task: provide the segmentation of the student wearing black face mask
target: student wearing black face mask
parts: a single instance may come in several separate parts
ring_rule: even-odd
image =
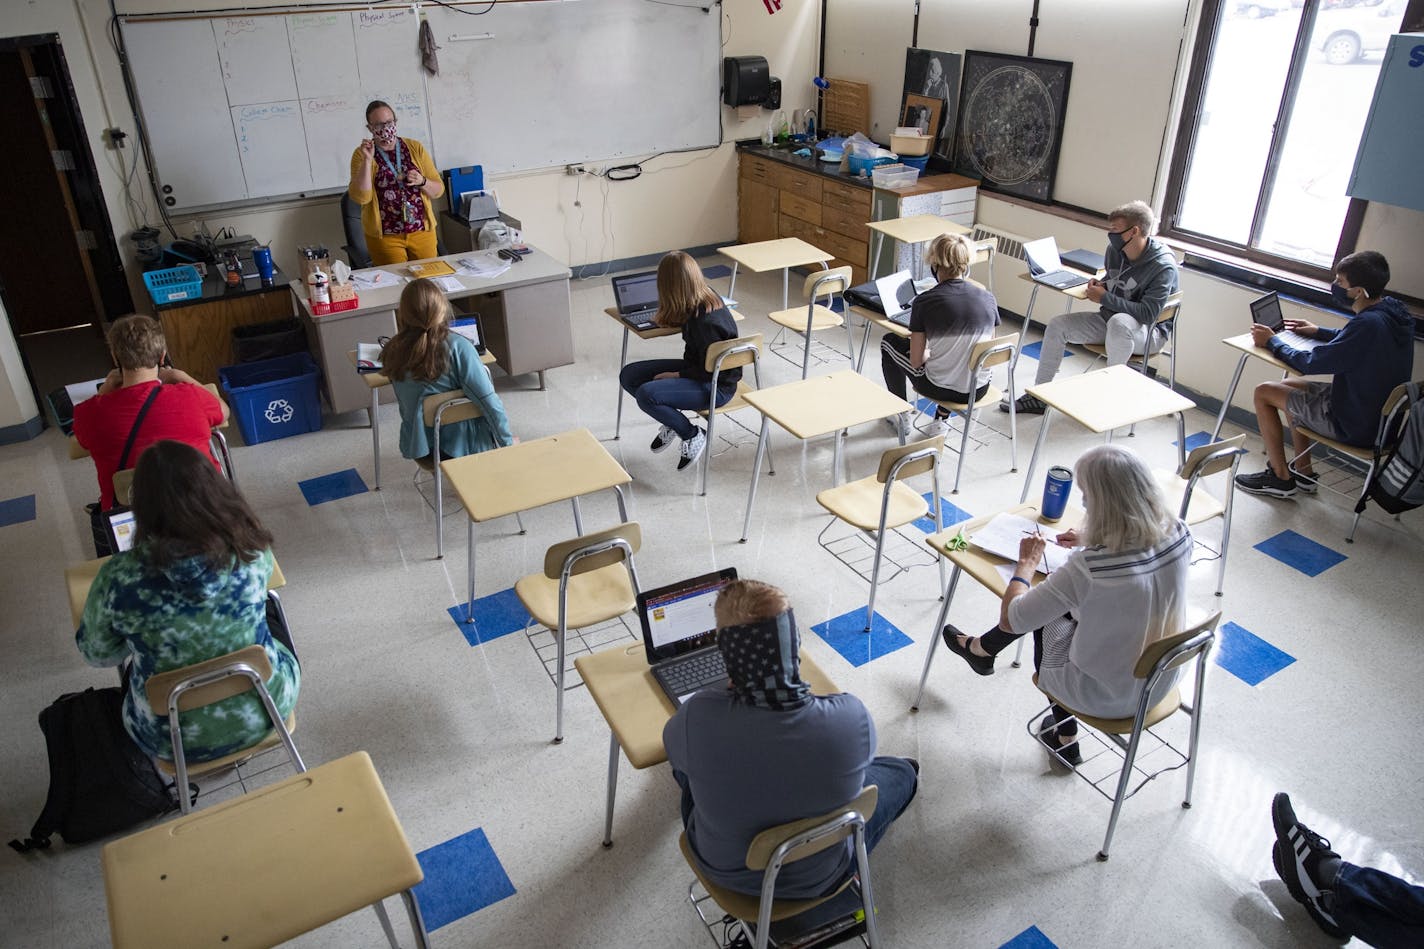
[[[1254,391],[1254,406],[1269,465],[1261,472],[1237,475],[1236,484],[1249,493],[1287,499],[1298,491],[1314,494],[1318,487],[1307,450],[1311,443],[1296,431],[1297,424],[1347,444],[1367,447],[1374,441],[1383,404],[1395,387],[1411,379],[1413,358],[1413,321],[1403,303],[1382,295],[1391,275],[1385,256],[1373,251],[1361,251],[1343,258],[1336,267],[1331,299],[1354,312],[1342,329],[1328,329],[1303,320],[1285,320],[1283,328],[1324,342],[1312,349],[1294,348],[1264,325],[1252,325],[1254,345],[1266,349],[1301,375],[1332,374],[1330,384],[1293,379],[1261,383]],[[1296,463],[1288,463],[1284,453],[1282,411],[1288,415]]]
[[[1177,262],[1167,247],[1153,237],[1158,222],[1152,208],[1143,201],[1134,201],[1114,209],[1109,216],[1104,278],[1090,280],[1084,292],[1088,301],[1098,305],[1097,311],[1076,311],[1060,315],[1047,322],[1034,384],[1050,382],[1059,370],[1065,343],[1093,343],[1105,345],[1108,366],[1124,364],[1134,355],[1159,351],[1168,336],[1168,327],[1156,322],[1167,302],[1178,289]],[[1018,413],[1043,414],[1045,403],[1030,394],[1018,398],[1015,406]],[[1001,411],[1008,411],[1007,397],[1000,405]]]

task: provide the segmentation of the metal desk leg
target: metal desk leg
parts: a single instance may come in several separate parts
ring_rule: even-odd
[[[1049,429],[1054,410],[1052,406],[1047,406],[1044,413],[1042,423],[1028,467],[1019,503],[1024,503],[1027,498],[1034,476],[1038,459]]]
[[[475,597],[475,542],[474,521],[467,517],[467,577],[468,585],[467,608],[467,622],[473,622],[473,605]]]
[[[1245,364],[1249,358],[1249,354],[1243,353],[1240,357],[1220,409],[1211,437],[1212,442],[1217,441],[1228,410],[1234,398],[1234,394],[1238,386]]]
[[[583,536],[584,532],[581,517],[581,508],[578,496],[570,499],[573,510],[573,514],[577,536]]]
[[[537,370],[539,383],[538,387],[539,391],[546,391],[547,388],[546,383],[546,370]]]
[[[380,448],[379,409],[379,389],[371,388],[371,404],[369,410],[370,423],[372,431],[374,475],[374,490],[380,490],[381,459]]]
[[[1183,412],[1176,413],[1178,439],[1177,437],[1178,468],[1179,472],[1184,465],[1186,457],[1185,436],[1185,421]]]
[[[842,477],[843,449],[843,441],[847,434],[847,430],[838,430],[834,435],[833,472],[833,486],[840,486]]]
[[[1031,322],[1031,318],[1039,288],[1039,284],[1035,283],[1032,287],[1029,301],[1021,328],[1017,345],[1011,360],[1009,372],[1013,373],[1023,349]]]
[[[789,269],[791,268],[787,267],[783,269],[783,289],[782,310],[786,310],[789,306]]]
[[[616,735],[610,731],[610,744],[606,796],[605,831],[602,846],[607,849],[613,845],[611,833],[619,766],[619,754],[620,748]]]
[[[417,946],[421,949],[429,949],[429,942],[428,933],[418,903],[410,889],[402,891],[401,896],[406,908]]]
[[[930,642],[917,692],[911,706],[911,711],[918,711],[923,692],[934,657],[941,638],[940,632],[947,621],[947,616],[961,573],[961,566],[955,565],[945,592],[940,610],[930,637]]]
[[[728,293],[727,294],[728,298],[734,298],[735,283],[738,270],[738,262],[734,259],[731,270]]]
[[[871,280],[875,280],[879,272],[879,268],[884,239],[884,232],[877,230],[875,232],[875,243],[874,252],[872,256],[872,269],[869,276]]]
[[[618,389],[618,396],[616,417],[615,434],[613,440],[619,440],[621,432],[621,418],[624,395],[624,390],[621,383],[621,373],[626,366],[630,332],[626,324],[623,333],[619,377],[617,381]]]
[[[621,521],[626,523],[629,520],[628,515],[625,495],[621,486],[615,485],[614,489],[620,514]]]
[[[753,468],[753,474],[749,491],[742,535],[739,543],[746,543],[748,539],[750,521],[758,484],[761,464],[765,453],[769,434],[769,418],[763,416]]]

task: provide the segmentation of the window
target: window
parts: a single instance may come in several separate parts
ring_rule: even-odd
[[[1352,245],[1359,222],[1346,226],[1351,201],[1345,192],[1388,39],[1406,22],[1417,23],[1424,0],[1206,0],[1168,185],[1166,230],[1175,236],[1308,275],[1329,269],[1343,245]]]

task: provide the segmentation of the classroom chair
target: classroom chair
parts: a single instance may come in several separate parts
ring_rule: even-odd
[[[479,405],[464,396],[461,389],[427,395],[422,402],[423,423],[434,430],[431,455],[414,460],[418,468],[433,476],[435,488],[434,493],[435,530],[437,542],[437,559],[443,559],[443,471],[437,460],[441,458],[441,434],[442,426],[481,417],[483,413]],[[525,531],[520,514],[515,514],[520,534]]]
[[[340,200],[343,231],[346,241],[341,249],[346,253],[350,267],[354,270],[366,269],[372,266],[362,223],[362,206],[350,198],[348,194],[342,193]]]
[[[865,821],[873,814],[878,798],[878,786],[869,785],[851,802],[824,815],[782,824],[760,832],[749,845],[745,864],[750,869],[764,871],[760,895],[754,896],[731,891],[707,879],[695,858],[686,832],[679,836],[679,847],[695,878],[688,888],[688,898],[715,942],[721,943],[714,928],[723,922],[720,914],[709,919],[701,905],[710,899],[723,913],[755,926],[754,949],[767,949],[772,923],[796,916],[828,901],[853,885],[858,886],[864,915],[866,944],[874,948],[878,943],[869,863],[865,843]],[[848,837],[854,838],[854,874],[832,893],[817,898],[798,900],[775,900],[775,883],[783,865],[817,854],[844,841]],[[700,885],[706,895],[698,897],[695,889]]]
[[[989,237],[981,240],[972,242],[972,253],[970,263],[971,269],[980,264],[987,264],[987,284],[982,284],[992,295],[995,286],[994,273],[994,265],[998,250],[998,237]]]
[[[1218,517],[1223,519],[1216,597],[1222,596],[1232,518],[1235,480],[1246,435],[1242,435],[1201,446],[1191,451],[1182,466],[1176,471],[1153,470],[1165,498],[1170,501],[1179,499],[1179,517],[1191,527]],[[1220,500],[1204,490],[1196,491],[1199,480],[1224,471],[1228,472],[1224,499]]]
[[[1391,392],[1381,409],[1381,420],[1373,445],[1364,447],[1350,445],[1317,433],[1304,426],[1298,426],[1294,429],[1313,443],[1289,462],[1292,467],[1310,456],[1316,443],[1349,459],[1354,465],[1364,465],[1364,476],[1354,510],[1354,517],[1346,542],[1353,543],[1357,528],[1367,504],[1369,487],[1384,454],[1396,443],[1409,412],[1408,384],[1400,384]],[[1347,492],[1340,490],[1336,485],[1317,478],[1317,484],[1348,498]],[[1413,385],[1424,385],[1423,380]]]
[[[146,695],[150,706],[156,712],[166,708],[173,751],[173,762],[157,759],[157,766],[162,773],[175,777],[182,814],[192,811],[191,797],[187,791],[190,776],[197,776],[236,766],[250,757],[281,744],[298,773],[307,770],[290,735],[296,725],[294,713],[283,721],[265,684],[273,672],[264,646],[255,645],[199,663],[157,674],[146,680]],[[180,724],[180,713],[207,706],[249,691],[256,691],[272,726],[272,732],[258,743],[223,757],[189,765],[184,752]]]
[[[841,562],[863,576],[859,568],[825,541],[825,534],[839,519],[863,532],[854,536],[863,539],[866,533],[874,537],[874,550],[871,567],[869,599],[866,609],[866,633],[871,629],[874,605],[887,533],[925,516],[930,507],[919,493],[905,484],[903,480],[927,471],[931,473],[934,504],[933,518],[936,532],[943,530],[940,499],[939,462],[944,443],[942,435],[885,450],[875,475],[823,490],[816,495],[817,501],[833,518],[818,536],[818,543]],[[896,569],[887,580],[897,576],[912,565],[891,561]],[[943,558],[935,557],[940,573],[940,589],[945,587]]]
[[[1104,719],[1075,711],[1042,688],[1036,673],[1032,680],[1051,701],[1071,713],[1072,718],[1095,732],[1080,729],[1078,742],[1084,761],[1071,769],[1113,804],[1104,840],[1096,859],[1106,861],[1123,802],[1159,775],[1186,765],[1188,771],[1182,808],[1190,808],[1197,755],[1207,659],[1221,615],[1219,611],[1185,631],[1150,644],[1135,664],[1134,676],[1143,682],[1137,712],[1130,718]],[[1158,703],[1148,706],[1155,687],[1168,672],[1196,660],[1195,690],[1191,706],[1183,703],[1176,685]],[[1191,717],[1189,744],[1185,754],[1151,730],[1180,709]],[[1157,743],[1148,755],[1165,755],[1171,762],[1148,772],[1137,763],[1143,736],[1148,735]],[[1122,765],[1094,780],[1085,769],[1106,752],[1122,758]],[[1051,711],[1051,704],[1028,721],[1027,731],[1041,742],[1040,722]],[[1096,739],[1102,750],[1090,756],[1084,745],[1096,732],[1105,735],[1112,744]],[[1117,774],[1116,791],[1111,797],[1102,785]],[[1134,772],[1142,775],[1142,780],[1129,792]]]
[[[981,341],[972,348],[969,368],[963,391],[971,393],[977,389],[977,381],[982,370],[1004,364],[1012,365],[1016,352],[1018,333]],[[961,413],[963,428],[952,494],[958,494],[969,438],[969,433],[978,410],[998,402],[1003,394],[991,383],[983,397],[973,403],[936,400],[925,397],[921,398],[948,411]],[[1015,382],[1011,367],[1007,379],[1011,452],[1011,472],[1017,472]]]
[[[853,332],[848,322],[833,308],[838,297],[841,302],[841,310],[845,308],[844,293],[851,285],[851,267],[845,266],[822,271],[816,271],[807,276],[803,285],[803,294],[807,301],[804,308],[799,306],[769,313],[769,319],[783,327],[771,344],[772,350],[794,364],[794,360],[778,351],[787,343],[778,342],[788,329],[804,338],[801,379],[807,378],[813,332],[845,325],[847,332],[850,367],[855,369],[855,350]]]
[[[104,845],[101,858],[112,944],[117,949],[177,949],[196,946],[267,947],[285,943],[368,905],[375,909],[391,947],[400,948],[381,900],[400,893],[417,947],[429,947],[428,933],[412,889],[424,875],[367,753],[360,751],[239,797],[155,826]]]
[[[1140,371],[1149,374],[1151,360],[1159,356],[1165,356],[1169,363],[1168,387],[1175,390],[1175,379],[1177,340],[1177,330],[1182,299],[1181,294],[1170,297],[1154,324],[1159,328],[1165,326],[1167,335],[1162,348],[1151,354],[1134,353],[1127,363]],[[1095,356],[1084,371],[1088,371],[1094,368],[1099,360],[1106,360],[1106,348],[1104,344],[1086,343],[1083,347]]]
[[[743,396],[747,392],[761,388],[759,359],[763,337],[760,333],[714,343],[708,347],[704,364],[705,370],[711,374],[711,393],[716,394],[721,371],[751,365],[756,386],[749,386],[743,378],[732,398],[720,406],[715,406],[715,399],[710,401],[708,409],[697,411],[707,422],[706,445],[701,462],[701,483],[699,495],[706,496],[712,452],[715,420],[718,415],[749,407]],[[767,453],[770,474],[775,474],[769,446]]]
[[[637,522],[627,522],[598,532],[577,537],[553,545],[547,550],[542,573],[526,575],[515,583],[515,593],[534,621],[553,632],[557,649],[557,664],[554,676],[556,691],[556,744],[563,741],[562,720],[564,703],[566,642],[569,629],[581,629],[621,617],[635,608],[639,586],[633,559],[641,544],[641,530]]]

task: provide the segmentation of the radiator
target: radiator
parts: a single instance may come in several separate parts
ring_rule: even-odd
[[[1019,260],[1024,260],[1023,244],[1026,238],[976,223],[971,234],[971,240],[977,241],[989,238],[997,238],[998,242],[997,253]]]

